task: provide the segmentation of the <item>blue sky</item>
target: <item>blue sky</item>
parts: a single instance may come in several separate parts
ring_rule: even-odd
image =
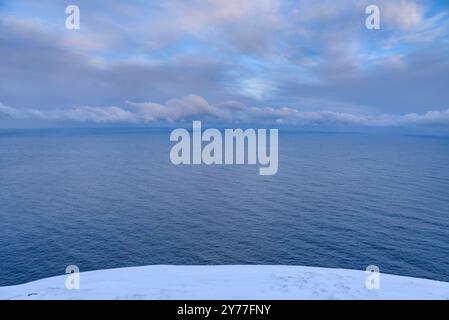
[[[444,0],[423,1],[419,0],[342,0],[338,1],[270,0],[114,1],[79,0],[75,1],[41,0],[0,1],[0,125],[19,121],[29,121],[146,124],[204,119],[225,122],[256,122],[299,126],[307,124],[320,125],[330,123],[369,126],[405,126],[410,125],[449,126],[449,2]],[[65,29],[65,7],[70,4],[78,5],[81,12],[81,30]],[[378,5],[381,13],[381,30],[365,29],[365,7],[370,4]]]

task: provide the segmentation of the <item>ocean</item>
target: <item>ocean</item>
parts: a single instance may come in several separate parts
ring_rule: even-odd
[[[380,272],[449,281],[449,138],[412,135],[361,133],[322,133],[279,131],[279,170],[275,176],[259,176],[258,165],[200,165],[176,166],[171,163],[169,153],[171,146],[168,130],[128,129],[37,129],[0,131],[0,286],[13,285],[64,273],[67,265],[77,265],[81,271],[120,267],[160,264],[191,265],[228,264],[301,265],[365,270],[368,265],[378,265]]]

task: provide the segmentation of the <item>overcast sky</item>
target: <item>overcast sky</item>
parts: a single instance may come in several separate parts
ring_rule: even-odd
[[[226,122],[261,122],[298,125],[313,123],[339,123],[384,126],[415,124],[449,126],[449,1],[445,0],[323,0],[315,1],[293,0],[175,0],[162,1],[30,0],[8,1],[0,0],[0,125],[16,120],[39,121],[68,121],[102,123],[136,123],[175,122],[192,119],[211,119]],[[365,26],[365,9],[371,3],[380,7],[381,30],[368,30]],[[78,4],[81,14],[81,29],[67,30],[65,9],[68,4]]]

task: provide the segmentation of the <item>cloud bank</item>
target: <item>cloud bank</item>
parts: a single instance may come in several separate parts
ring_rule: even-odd
[[[193,120],[209,120],[215,123],[237,124],[242,123],[257,123],[283,126],[320,125],[347,125],[370,126],[397,126],[420,125],[438,125],[449,126],[449,109],[438,111],[429,111],[421,114],[411,113],[400,115],[387,114],[375,115],[338,112],[326,110],[314,111],[301,111],[297,108],[285,107],[280,108],[266,107],[251,107],[237,101],[229,101],[217,104],[210,104],[203,97],[196,95],[189,95],[179,99],[171,99],[163,104],[152,102],[128,102],[123,106],[109,106],[103,107],[81,106],[64,109],[47,109],[16,108],[0,104],[0,124],[2,119],[46,121],[59,121],[120,124],[145,124],[166,122],[167,123],[180,123]]]

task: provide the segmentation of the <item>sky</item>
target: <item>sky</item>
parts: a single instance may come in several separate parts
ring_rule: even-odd
[[[331,124],[376,127],[428,126],[449,129],[449,0],[205,0],[127,1],[69,0],[0,0],[0,127],[20,123],[69,123],[144,125],[151,126],[157,123],[177,124],[194,119],[228,124],[253,123],[300,127],[308,125],[323,126]],[[375,4],[380,8],[380,30],[366,29],[366,6]],[[80,30],[66,29],[66,7],[73,4],[80,8]]]

